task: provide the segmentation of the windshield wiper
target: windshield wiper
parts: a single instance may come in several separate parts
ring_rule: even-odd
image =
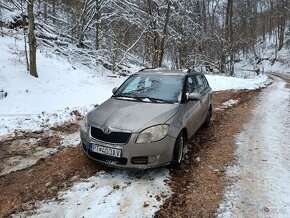
[[[150,100],[151,102],[158,103],[172,103],[174,102],[162,99],[150,97],[138,97],[144,100],[143,101],[146,99]]]
[[[128,100],[139,101],[143,101],[137,97],[134,97],[122,95],[116,95],[118,96],[113,96],[113,97],[124,100]]]
[[[157,98],[149,97],[144,97],[146,96],[142,97],[136,96],[132,97],[134,96],[119,95],[116,95],[112,97],[118,98],[124,100],[132,100],[144,102],[162,103],[168,103],[172,104],[174,102],[166,100]]]

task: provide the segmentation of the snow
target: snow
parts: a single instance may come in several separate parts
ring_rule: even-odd
[[[32,166],[36,164],[39,159],[48,157],[50,155],[57,152],[58,150],[55,148],[49,148],[39,147],[38,150],[40,150],[32,154],[30,154],[26,156],[19,155],[8,158],[3,160],[3,166],[4,166],[1,172],[0,171],[0,176],[8,174],[11,172],[21,170]]]
[[[28,130],[39,130],[69,121],[74,121],[78,118],[72,112],[76,109],[83,115],[92,109],[94,105],[102,103],[111,96],[113,88],[119,86],[127,77],[115,78],[107,76],[111,74],[100,67],[96,72],[77,63],[72,63],[45,50],[38,49],[37,62],[39,78],[34,78],[27,73],[23,53],[23,42],[21,33],[5,30],[5,36],[0,38],[0,91],[8,92],[8,97],[0,99],[0,137],[17,131]],[[289,146],[290,130],[289,91],[285,87],[285,83],[278,79],[278,83],[265,90],[254,112],[251,122],[245,126],[245,131],[237,137],[237,152],[238,164],[228,169],[228,174],[235,182],[227,188],[224,202],[220,205],[218,217],[237,217],[241,213],[246,217],[251,217],[253,213],[263,217],[286,217],[290,212],[290,192],[289,187],[290,171]],[[54,199],[37,202],[37,208],[31,215],[31,211],[16,215],[22,217],[30,216],[35,217],[151,217],[171,194],[170,187],[164,182],[170,178],[168,169],[155,169],[148,171],[133,171],[113,170],[109,172],[101,172],[92,177],[77,183],[70,189],[59,193],[58,200]],[[34,150],[27,156],[15,156],[5,160],[6,167],[2,170],[0,176],[32,166],[40,159],[57,152],[65,147],[75,147],[79,145],[80,140],[78,132],[70,135],[61,136],[60,144],[57,148],[33,147],[37,143],[32,141],[28,145]],[[252,73],[244,78],[240,78],[212,75],[205,75],[214,91],[250,89],[256,89],[268,85],[271,81],[266,75],[262,74],[254,77]],[[278,72],[288,75],[290,67],[279,61],[274,65],[264,60],[262,68],[267,72]],[[238,103],[239,99],[231,99],[223,103],[220,109],[230,107]],[[287,51],[283,51],[278,55],[278,59],[288,55]]]
[[[0,49],[2,54],[0,57],[0,89],[8,93],[7,97],[0,100],[0,136],[3,135],[11,134],[15,131],[28,130],[38,130],[46,128],[69,121],[73,121],[77,118],[70,113],[74,110],[78,110],[83,115],[93,108],[94,104],[100,104],[111,96],[113,88],[119,86],[127,77],[116,78],[106,77],[110,73],[101,68],[95,72],[76,63],[73,65],[66,60],[46,51],[38,50],[37,57],[37,62],[39,78],[34,78],[27,73],[24,59],[23,48],[23,40],[21,40],[21,33],[10,30],[5,32],[11,37],[6,36],[0,38]],[[207,75],[208,80],[214,91],[233,89],[253,89],[265,86],[269,81],[267,76],[263,75],[249,79],[236,78],[230,77]]]
[[[16,16],[20,16],[18,15],[22,13],[21,12],[16,10],[12,11],[5,10],[5,13],[2,12],[1,16],[0,20],[1,18],[1,21],[5,23],[14,22],[13,18],[18,17]]]
[[[163,203],[171,194],[171,190],[165,181],[170,178],[168,169],[154,169],[156,170],[144,171],[131,171],[115,170],[111,172],[100,172],[96,175],[86,180],[76,184],[69,190],[60,193],[58,198],[60,201],[53,200],[49,201],[42,201],[37,203],[39,207],[30,217],[100,217],[104,218],[109,217],[153,217],[155,213]],[[30,215],[28,212],[14,216],[17,217],[26,217]]]
[[[112,88],[120,85],[124,80],[124,78],[109,78],[105,76],[100,76],[103,74],[102,69],[96,72],[89,71],[89,70],[77,65],[73,66],[67,61],[52,54],[38,51],[37,55],[38,73],[40,78],[35,78],[29,75],[23,62],[23,54],[15,52],[23,49],[23,43],[18,33],[10,32],[15,38],[9,37],[0,37],[0,48],[1,52],[0,61],[0,89],[8,93],[7,97],[0,100],[0,135],[13,133],[15,129],[20,130],[25,130],[29,129],[34,130],[62,123],[76,118],[70,114],[74,110],[78,110],[83,114],[94,107],[93,105],[101,103],[110,97]]]
[[[239,100],[229,99],[231,100],[229,100],[225,102],[220,106],[216,108],[213,109],[215,110],[223,110],[233,106],[237,104],[238,104]]]
[[[9,151],[20,151],[26,155],[18,155],[3,159],[3,167],[0,173],[0,176],[8,174],[11,172],[20,170],[28,168],[36,164],[39,159],[48,157],[48,156],[56,153],[60,150],[67,147],[77,147],[80,143],[80,136],[78,132],[67,135],[60,136],[61,139],[57,147],[52,148],[48,148],[38,145],[38,140],[34,139],[30,139],[29,141],[21,140],[15,142],[9,147]]]
[[[210,85],[214,91],[234,90],[238,90],[247,89],[251,90],[263,87],[266,87],[270,82],[268,76],[264,74],[260,74],[259,76],[256,76],[252,78],[247,79],[243,78],[231,77],[222,76],[214,75],[206,75],[207,78]]]
[[[0,49],[2,53],[0,57],[0,89],[8,93],[7,97],[0,100],[0,136],[11,134],[16,131],[45,129],[57,124],[61,124],[68,121],[74,121],[78,118],[73,111],[77,110],[83,115],[96,105],[101,103],[111,96],[113,87],[118,87],[127,77],[116,78],[108,77],[109,73],[100,67],[96,72],[77,63],[71,64],[65,59],[38,48],[37,61],[39,78],[35,78],[29,75],[26,70],[23,53],[23,41],[19,32],[7,31],[5,36],[0,38]],[[76,184],[70,189],[60,193],[58,198],[60,201],[52,199],[48,201],[38,202],[38,209],[31,214],[36,217],[152,217],[163,203],[167,196],[171,196],[171,190],[165,181],[170,178],[168,169],[155,169],[155,170],[136,172],[117,170],[109,172],[102,172]],[[40,147],[35,149],[33,145],[37,142],[31,142],[30,146],[34,150],[24,157],[16,156],[5,160],[7,168],[3,169],[2,176],[12,171],[19,170],[32,166],[40,159],[57,152],[65,147],[77,147],[80,141],[78,132],[70,135],[62,136],[58,148],[48,148]],[[207,75],[210,84],[214,91],[248,89],[254,89],[263,87],[271,81],[264,75],[247,78],[239,78],[211,75]],[[237,100],[232,100],[223,104],[224,108],[234,105]],[[30,211],[16,216],[30,216]]]
[[[80,141],[80,137],[79,132],[77,132],[66,136],[62,136],[61,142],[60,143],[62,147],[77,147],[79,145]]]
[[[220,205],[219,213],[218,217],[239,217],[242,213],[244,217],[250,217],[254,214],[258,217],[289,217],[290,211],[290,190],[289,186],[290,174],[290,160],[289,162],[290,146],[289,142],[290,136],[290,92],[289,88],[285,87],[285,82],[279,78],[275,78],[276,82],[267,89],[264,90],[253,112],[251,121],[244,127],[244,132],[237,136],[236,142],[237,146],[236,157],[237,155],[237,165],[229,168],[228,173],[234,182],[227,190],[225,197],[226,199],[224,203]]]
[[[223,106],[227,107],[231,107],[239,102],[240,101],[236,100],[231,99],[223,103]]]

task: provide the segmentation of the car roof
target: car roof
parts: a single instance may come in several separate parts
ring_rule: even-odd
[[[149,68],[145,68],[135,73],[136,74],[146,74],[163,75],[182,75],[184,76],[190,74],[202,74],[190,69],[167,69],[157,68],[153,69]]]

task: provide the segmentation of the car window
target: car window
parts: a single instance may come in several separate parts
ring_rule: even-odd
[[[197,84],[198,88],[198,90],[201,94],[205,89],[206,88],[204,82],[204,81],[201,75],[196,75]]]
[[[114,95],[116,97],[127,97],[140,99],[143,98],[143,101],[151,100],[159,101],[157,100],[175,103],[181,101],[182,89],[184,78],[185,77],[177,75],[165,75],[137,74],[129,77],[121,86]]]
[[[205,76],[204,75],[200,75],[202,79],[204,84],[204,88],[207,89],[209,86],[208,82]]]
[[[127,85],[123,91],[123,93],[129,93],[133,91],[138,89],[138,85],[139,87],[140,85],[141,78],[140,77],[137,77],[133,78],[131,82]]]
[[[196,82],[193,77],[189,76],[187,79],[186,89],[186,93],[190,93],[195,92],[197,91],[197,87]]]

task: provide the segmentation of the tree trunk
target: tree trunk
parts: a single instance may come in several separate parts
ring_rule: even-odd
[[[86,20],[86,12],[89,0],[88,2],[88,0],[84,0],[83,2],[83,6],[81,14],[79,30],[78,35],[78,42],[77,46],[82,48],[84,47],[83,40],[84,36],[84,32]]]
[[[30,74],[35,77],[38,77],[36,65],[36,38],[34,32],[34,17],[33,6],[34,0],[29,0],[31,1],[27,1],[28,12],[29,26],[29,32],[28,36],[29,44],[29,49],[30,67]]]
[[[279,51],[283,48],[284,44],[285,32],[286,23],[287,15],[287,2],[283,0],[281,1],[280,12],[281,13],[278,19],[278,41],[279,39],[278,47],[278,51]]]
[[[166,39],[168,25],[170,13],[170,8],[171,4],[170,0],[168,0],[167,10],[166,12],[165,23],[163,29],[163,33],[162,38],[160,44],[160,53],[159,58],[158,67],[161,67],[162,65],[164,55],[165,43],[165,37]]]
[[[3,37],[4,36],[3,31],[3,23],[0,19],[0,26],[1,36]],[[2,14],[2,8],[0,8],[0,18],[1,20],[3,15]]]
[[[56,22],[56,18],[55,20],[56,14],[56,0],[52,0],[52,6],[53,20],[53,24],[57,23]]]
[[[228,70],[229,68],[229,75],[232,76],[234,75],[234,60],[233,43],[233,24],[232,20],[233,16],[233,0],[228,0],[226,13],[226,17],[225,34],[227,41],[230,45],[229,48],[230,46],[229,57],[230,55],[229,65]]]
[[[148,13],[150,18],[150,22],[152,38],[153,45],[152,50],[152,67],[154,68],[158,67],[159,62],[158,64],[159,50],[159,39],[157,27],[156,21],[157,20],[153,19],[153,4],[152,0],[147,0],[148,9]]]
[[[22,14],[22,19],[23,33],[24,45],[25,53],[26,63],[27,71],[29,71],[30,70],[29,65],[29,61],[27,51],[27,43],[26,28],[26,23],[27,25],[26,19],[23,13]]]
[[[95,49],[98,50],[99,48],[99,40],[100,24],[100,1],[98,0],[96,0],[96,36]]]
[[[44,19],[46,23],[47,21],[47,12],[48,0],[45,0],[44,5]]]

